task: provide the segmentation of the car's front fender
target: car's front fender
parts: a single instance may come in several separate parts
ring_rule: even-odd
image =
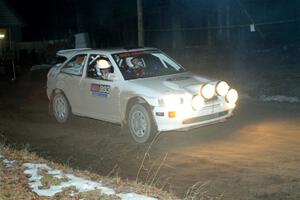
[[[121,95],[120,96],[120,103],[121,113],[123,121],[127,119],[126,118],[127,112],[132,103],[144,103],[152,107],[158,106],[158,102],[157,98],[152,97],[148,97],[148,96],[135,93],[131,92],[125,92]]]

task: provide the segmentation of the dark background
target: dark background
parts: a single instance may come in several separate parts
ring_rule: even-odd
[[[299,199],[299,178],[296,174],[299,164],[299,139],[298,135],[300,91],[300,0],[143,0],[143,6],[145,37],[145,45],[162,49],[182,64],[186,68],[201,75],[227,81],[231,87],[236,88],[240,96],[235,116],[225,124],[196,129],[185,134],[181,132],[167,134],[151,149],[157,153],[151,155],[151,159],[162,159],[165,152],[176,150],[169,154],[167,161],[168,167],[162,167],[161,178],[172,177],[171,183],[180,196],[185,195],[187,187],[192,186],[195,182],[212,180],[209,190],[214,194],[227,195],[228,199],[243,199],[247,198],[260,199]],[[63,127],[50,120],[48,113],[48,100],[46,96],[46,76],[57,50],[68,48],[65,44],[70,35],[86,31],[90,36],[92,47],[133,46],[137,45],[137,17],[136,0],[87,0],[83,1],[75,0],[5,0],[11,9],[15,11],[23,23],[20,41],[15,44],[16,79],[12,80],[12,65],[6,66],[10,73],[0,75],[0,131],[14,143],[30,145],[32,150],[46,157],[75,168],[86,169],[105,175],[109,173],[119,164],[121,178],[134,180],[147,146],[136,146],[131,144],[128,137],[119,127],[109,123],[79,118]],[[250,24],[255,24],[255,32],[250,32]]]
[[[299,66],[300,60],[300,0],[294,0],[160,0],[143,0],[143,17],[145,46],[156,47],[163,50],[189,70],[206,76],[229,81],[241,92],[251,96],[259,97],[263,95],[283,95],[300,97],[300,70]],[[14,0],[5,0],[10,9],[14,11],[23,23],[20,42],[16,43],[15,60],[17,71],[17,76],[22,76],[26,70],[37,64],[53,64],[53,59],[57,50],[71,48],[70,43],[72,36],[83,32],[89,35],[91,47],[95,48],[112,47],[130,47],[137,46],[137,0],[46,0],[42,1],[28,0],[24,1]],[[255,31],[251,31],[250,25],[254,23]]]
[[[206,45],[215,46],[229,46],[249,48],[259,48],[277,45],[288,45],[299,43],[300,36],[299,21],[300,2],[296,0],[216,0],[209,1],[204,0],[143,0],[145,39],[145,45],[169,48],[174,47],[174,39],[177,44],[176,47],[185,47]],[[113,46],[136,45],[137,37],[137,21],[136,0],[118,0],[88,0],[84,1],[78,0],[46,0],[42,1],[30,0],[23,1],[13,0],[5,0],[10,7],[16,10],[25,23],[22,36],[22,41],[58,39],[67,38],[69,33],[88,32],[95,47]],[[250,27],[252,23],[256,24],[256,32],[250,32]]]

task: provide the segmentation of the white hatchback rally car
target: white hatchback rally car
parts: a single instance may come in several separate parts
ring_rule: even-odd
[[[183,67],[161,51],[155,48],[139,48],[137,49],[111,49],[103,50],[83,49],[61,50],[56,54],[67,58],[64,62],[56,65],[49,70],[47,77],[47,94],[50,101],[51,111],[58,122],[63,123],[69,119],[71,114],[112,122],[127,126],[134,140],[139,143],[143,143],[152,140],[156,134],[162,131],[177,130],[185,130],[194,127],[220,122],[231,116],[236,104],[238,97],[237,91],[229,86],[225,81],[210,80],[187,71]]]

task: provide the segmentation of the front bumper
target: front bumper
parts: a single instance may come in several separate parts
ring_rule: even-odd
[[[216,102],[205,105],[200,111],[195,111],[191,108],[187,107],[179,107],[172,109],[173,108],[158,107],[154,107],[153,111],[153,115],[157,125],[158,131],[183,130],[187,130],[189,129],[207,125],[224,121],[228,118],[232,116],[235,105],[231,105],[225,102]],[[169,117],[168,112],[176,112],[176,117]]]

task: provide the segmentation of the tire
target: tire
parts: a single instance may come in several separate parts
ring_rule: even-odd
[[[138,143],[143,143],[151,141],[157,133],[157,129],[151,114],[143,104],[134,104],[129,110],[127,123],[129,131],[133,139]]]
[[[61,123],[65,123],[70,119],[71,115],[71,108],[67,99],[63,93],[56,93],[53,98],[51,103],[52,103],[51,107],[52,113],[57,122]]]

